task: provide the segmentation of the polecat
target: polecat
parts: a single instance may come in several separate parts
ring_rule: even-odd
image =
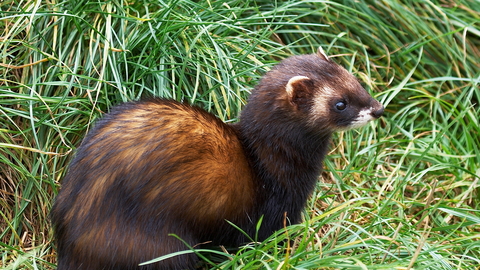
[[[57,243],[58,269],[193,269],[197,261],[196,255],[182,255],[139,268],[139,264],[163,255],[187,249],[184,243],[169,234],[175,234],[191,246],[207,242],[216,245],[237,246],[248,241],[248,237],[226,221],[233,223],[252,237],[258,233],[258,240],[263,240],[282,227],[285,217],[291,224],[300,222],[302,210],[320,174],[322,161],[327,151],[332,132],[360,126],[383,115],[383,106],[366,92],[352,75],[329,59],[320,48],[317,54],[294,56],[283,61],[266,74],[254,90],[241,114],[239,124],[228,125],[202,109],[171,100],[155,99],[125,103],[114,108],[100,120],[82,142],[65,178],[51,213]],[[263,215],[263,221],[257,233],[254,227]]]

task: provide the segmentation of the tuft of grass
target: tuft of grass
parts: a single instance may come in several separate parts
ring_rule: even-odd
[[[219,269],[473,269],[480,264],[480,146],[480,64],[480,2],[471,0],[449,1],[286,1],[244,0],[201,1],[181,0],[151,1],[27,1],[3,0],[0,9],[0,230],[1,267],[7,269],[55,269],[55,254],[48,214],[70,159],[84,135],[95,120],[117,103],[149,96],[163,96],[202,106],[227,122],[235,121],[252,88],[264,72],[281,59],[293,54],[313,53],[320,44],[334,60],[353,72],[370,92],[386,106],[385,117],[365,128],[336,135],[321,180],[306,208],[304,223],[287,227],[262,243],[253,242],[235,251],[227,250],[213,251],[206,268]]]

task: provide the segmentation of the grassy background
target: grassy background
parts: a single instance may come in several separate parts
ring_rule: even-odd
[[[134,1],[31,1],[3,0],[0,10],[0,266],[6,269],[55,269],[55,256],[51,231],[47,216],[67,165],[79,143],[94,121],[116,103],[148,96],[162,96],[200,105],[226,121],[235,121],[250,91],[262,74],[281,59],[293,54],[311,53],[321,44],[335,61],[352,71],[372,94],[386,106],[385,117],[364,129],[336,134],[321,180],[305,212],[305,223],[293,226],[273,236],[271,241],[248,245],[218,261],[211,267],[261,269],[317,269],[474,269],[480,265],[480,106],[480,2],[473,0],[449,1],[249,1],[138,0]],[[294,239],[294,245],[277,247],[276,243],[285,238]]]

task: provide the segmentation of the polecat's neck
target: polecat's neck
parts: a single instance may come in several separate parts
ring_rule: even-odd
[[[277,121],[273,119],[265,123],[240,122],[237,126],[240,138],[250,161],[255,178],[257,189],[256,213],[252,216],[264,216],[262,229],[267,227],[266,231],[261,229],[258,233],[260,239],[266,238],[272,233],[271,229],[277,230],[282,228],[286,212],[287,224],[301,222],[301,213],[305,206],[307,200],[314,190],[322,168],[322,162],[326,154],[330,140],[331,133],[321,135],[306,132],[304,128],[299,128],[295,123],[289,124],[287,118],[283,121]]]
[[[246,152],[249,156],[256,174],[261,178],[270,177],[275,183],[264,183],[274,185],[278,184],[288,188],[303,188],[298,185],[308,185],[309,187],[312,182],[316,181],[321,171],[321,164],[327,152],[330,140],[331,133],[323,134],[314,134],[294,126],[290,126],[284,123],[277,125],[274,121],[255,128],[251,125],[239,125],[241,140],[245,148]],[[288,192],[293,192],[295,193],[295,189]]]

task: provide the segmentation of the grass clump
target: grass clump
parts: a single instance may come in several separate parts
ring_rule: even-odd
[[[220,251],[221,260],[215,260],[211,268],[286,269],[473,269],[480,264],[480,215],[479,211],[480,147],[479,102],[480,60],[480,4],[475,1],[341,1],[193,1],[183,0],[161,1],[35,1],[4,0],[0,6],[0,228],[1,266],[6,269],[55,269],[55,254],[48,213],[74,151],[93,122],[115,104],[148,96],[163,96],[202,106],[226,121],[235,121],[250,91],[263,73],[279,60],[293,54],[312,53],[321,44],[334,60],[354,73],[371,93],[386,106],[386,116],[369,127],[336,135],[321,181],[306,210],[304,223],[288,227],[265,242],[247,245],[236,252]]]

